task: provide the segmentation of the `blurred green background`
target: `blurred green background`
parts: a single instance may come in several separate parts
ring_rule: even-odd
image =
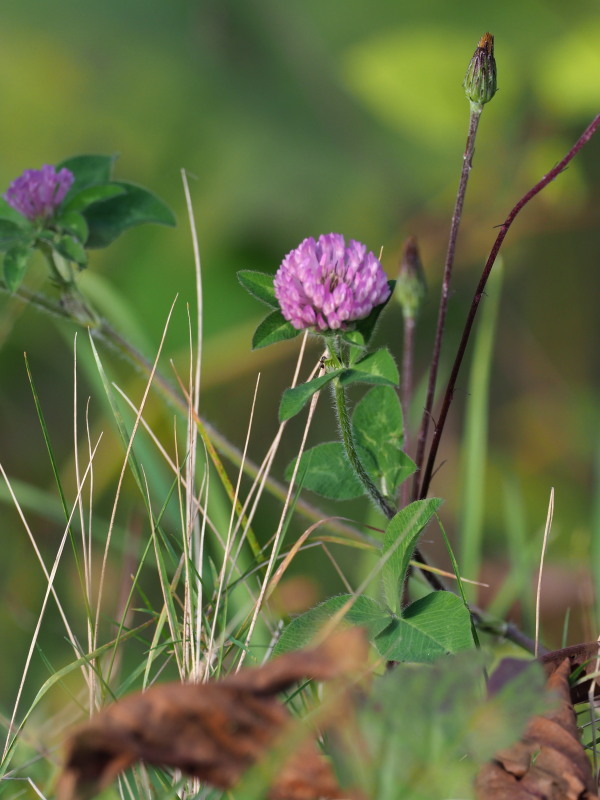
[[[106,315],[150,356],[155,354],[171,302],[179,296],[164,350],[163,369],[168,375],[172,358],[183,373],[188,363],[187,303],[194,305],[193,257],[180,171],[188,170],[203,262],[204,299],[203,412],[234,444],[243,445],[257,372],[261,377],[250,454],[260,461],[275,431],[278,399],[291,380],[298,341],[251,353],[249,341],[263,309],[239,287],[234,274],[241,268],[275,271],[283,256],[306,236],[335,231],[367,243],[393,278],[405,236],[418,236],[430,291],[418,328],[418,377],[424,376],[430,352],[446,241],[467,130],[468,108],[460,83],[481,34],[495,34],[499,92],[482,117],[458,250],[442,372],[447,372],[480,270],[502,220],[517,199],[563,156],[600,107],[600,19],[596,0],[509,0],[503,3],[387,0],[168,0],[105,0],[101,3],[20,1],[3,3],[0,30],[0,188],[24,170],[80,153],[119,153],[116,176],[143,184],[171,204],[180,222],[176,229],[145,227],[128,232],[110,248],[94,253],[80,284]],[[572,637],[596,637],[590,612],[594,524],[597,535],[598,369],[600,262],[600,139],[591,142],[564,174],[525,210],[508,236],[503,251],[505,270],[493,363],[484,521],[485,571],[494,592],[519,554],[507,555],[507,526],[520,525],[537,559],[550,488],[557,490],[545,594],[548,638],[558,645],[564,611],[571,607]],[[52,478],[25,371],[23,354],[26,350],[54,444],[66,475],[72,467],[73,329],[0,296],[0,460],[12,480],[52,492]],[[45,587],[22,526],[2,487],[1,519],[3,608],[0,633],[13,667],[0,670],[0,697],[13,696]],[[464,369],[431,492],[446,498],[443,518],[454,543],[460,542],[460,445],[468,372]],[[122,460],[103,400],[87,368],[89,347],[80,331],[82,409],[89,393],[91,429],[107,431],[97,466],[97,509],[109,510]],[[31,511],[29,521],[49,560],[63,526]],[[401,355],[401,312],[392,306],[377,339]],[[143,385],[124,363],[105,352],[106,369],[135,395]],[[299,444],[300,423],[290,425],[275,470],[279,477]],[[310,437],[312,444],[334,436],[333,421],[325,399]],[[314,600],[341,588],[325,570],[314,588]],[[254,526],[265,540],[272,534],[273,520],[267,507]],[[124,502],[123,525],[138,501],[134,490]],[[366,519],[366,503],[341,510]],[[319,577],[319,569],[305,556],[298,566]],[[168,440],[173,415],[163,411],[163,429]],[[42,268],[30,278],[41,287]],[[505,513],[508,492],[513,516]]]

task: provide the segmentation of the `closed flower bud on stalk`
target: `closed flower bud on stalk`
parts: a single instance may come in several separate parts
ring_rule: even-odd
[[[346,244],[343,235],[332,233],[317,238],[307,238],[285,257],[275,276],[274,283],[275,293],[283,315],[296,329],[312,329],[320,333],[330,330],[337,331],[346,331],[353,328],[352,323],[368,316],[373,308],[386,302],[390,294],[386,276],[378,259],[359,242],[351,240]]]
[[[477,107],[481,110],[484,104],[490,101],[497,91],[497,81],[496,64],[494,56],[494,38],[489,32],[482,36],[468,67],[463,84],[467,98]]]
[[[406,319],[415,319],[417,315],[426,292],[426,283],[420,257],[416,238],[411,236],[405,242],[404,249],[395,289],[397,298],[401,306],[403,314]]]
[[[39,170],[29,169],[11,183],[7,191],[3,196],[7,203],[32,222],[50,219],[54,215],[74,181],[74,176],[68,169],[63,168],[57,172],[54,166],[45,165]]]

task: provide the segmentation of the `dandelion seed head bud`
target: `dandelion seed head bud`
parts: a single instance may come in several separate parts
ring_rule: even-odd
[[[489,32],[482,36],[468,67],[463,84],[467,98],[477,107],[481,110],[484,104],[490,101],[497,91],[497,81],[496,64],[494,56],[494,38]]]
[[[405,319],[415,319],[426,293],[426,283],[419,252],[417,241],[414,236],[410,236],[405,243],[397,280],[395,291]]]

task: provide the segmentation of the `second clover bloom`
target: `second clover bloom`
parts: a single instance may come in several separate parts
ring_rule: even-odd
[[[10,206],[31,221],[50,219],[54,215],[74,181],[74,176],[68,169],[63,168],[57,172],[54,166],[44,165],[40,170],[33,169],[25,170],[22,175],[13,181],[3,196]]]
[[[343,235],[332,233],[317,238],[307,238],[286,256],[275,276],[274,283],[275,293],[283,315],[297,330],[313,328],[320,333],[329,330],[346,330],[352,327],[353,322],[367,317],[374,307],[386,302],[390,294],[386,276],[378,259],[359,242],[350,239],[347,246]]]

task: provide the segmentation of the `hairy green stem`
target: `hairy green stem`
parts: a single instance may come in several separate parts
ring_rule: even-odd
[[[369,496],[386,517],[390,519],[395,515],[396,511],[389,502],[385,499],[366,471],[357,453],[346,402],[345,391],[340,381],[336,378],[333,382],[333,388],[336,405],[336,410],[344,447],[349,461],[357,476],[363,485]]]

